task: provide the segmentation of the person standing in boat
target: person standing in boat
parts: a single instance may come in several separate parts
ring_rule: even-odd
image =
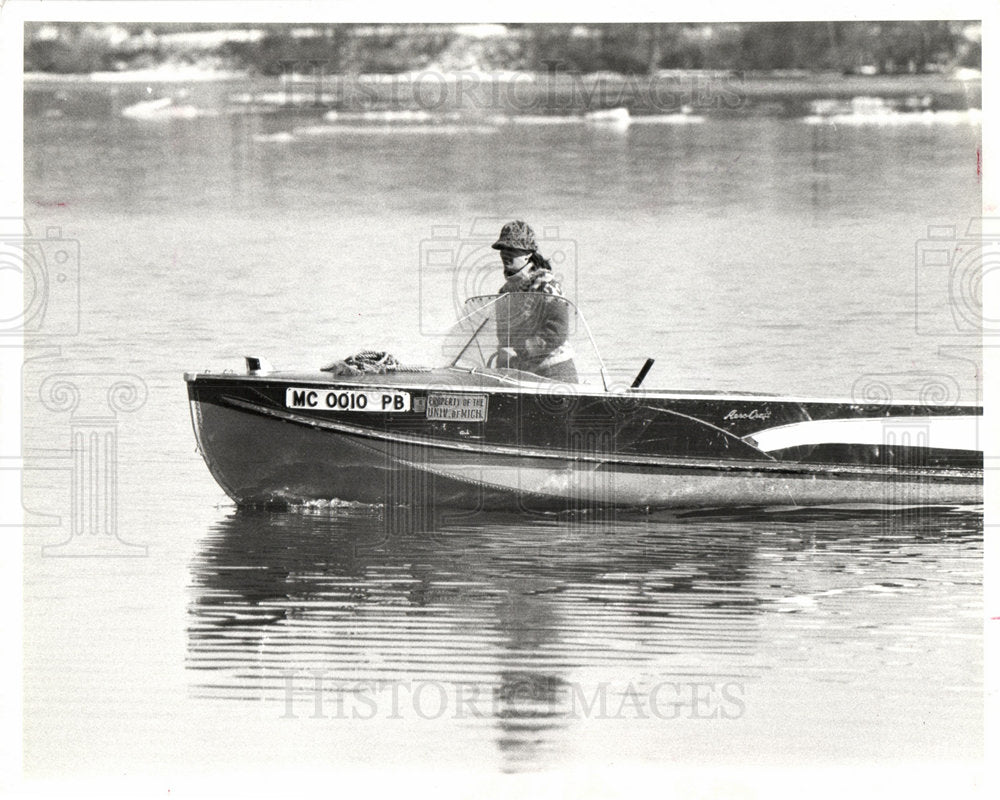
[[[499,293],[512,295],[498,302],[497,324],[499,344],[496,366],[517,369],[562,382],[574,383],[578,381],[572,348],[567,340],[569,329],[569,304],[562,299],[563,291],[553,274],[550,262],[539,253],[534,232],[525,221],[516,220],[503,225],[498,240],[491,246],[500,252],[505,278]]]

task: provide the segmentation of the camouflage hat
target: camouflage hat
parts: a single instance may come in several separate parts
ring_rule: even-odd
[[[535,252],[537,248],[534,231],[525,221],[516,220],[503,225],[498,240],[492,245],[493,249],[504,249],[521,250]]]

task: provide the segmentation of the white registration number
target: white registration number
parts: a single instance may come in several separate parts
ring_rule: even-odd
[[[318,389],[287,387],[285,402],[287,408],[307,410],[329,410],[383,413],[408,412],[412,406],[409,392],[390,390],[386,391]]]

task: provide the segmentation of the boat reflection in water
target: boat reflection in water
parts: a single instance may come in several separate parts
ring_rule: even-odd
[[[484,749],[500,769],[521,770],[611,754],[647,760],[681,758],[733,760],[732,747],[795,748],[815,746],[830,722],[822,717],[855,707],[855,694],[875,692],[903,716],[921,670],[919,657],[907,669],[886,666],[894,641],[921,635],[920,626],[960,633],[964,620],[954,618],[966,592],[974,603],[978,588],[958,589],[949,570],[976,570],[981,552],[981,518],[975,511],[851,512],[634,516],[592,518],[483,513],[435,518],[428,510],[388,507],[286,512],[237,511],[210,529],[194,565],[188,649],[192,683],[200,697],[251,700],[333,742],[340,757],[350,760],[348,742],[370,757],[453,759],[456,746]],[[926,657],[936,679],[977,686],[976,659],[961,646],[938,641]],[[896,732],[859,730],[843,742],[862,741],[873,758],[881,751],[914,754],[920,746]],[[392,733],[406,730],[406,754],[393,753]],[[953,745],[976,751],[973,734]],[[943,571],[952,585],[939,597]]]

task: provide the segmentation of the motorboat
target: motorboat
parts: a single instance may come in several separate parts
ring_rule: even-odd
[[[441,367],[407,367],[390,358],[342,361],[314,371],[275,371],[259,356],[246,357],[246,371],[185,373],[195,435],[200,452],[217,483],[240,507],[335,502],[533,509],[666,508],[864,504],[881,506],[982,504],[983,496],[982,406],[969,403],[934,404],[812,399],[753,393],[649,390],[641,387],[651,359],[632,383],[611,382],[582,314],[570,299],[535,293],[510,293],[469,298],[455,326],[444,335]],[[567,331],[559,350],[561,364],[571,359],[572,373],[545,368],[552,356],[523,354],[531,332],[555,312]]]

